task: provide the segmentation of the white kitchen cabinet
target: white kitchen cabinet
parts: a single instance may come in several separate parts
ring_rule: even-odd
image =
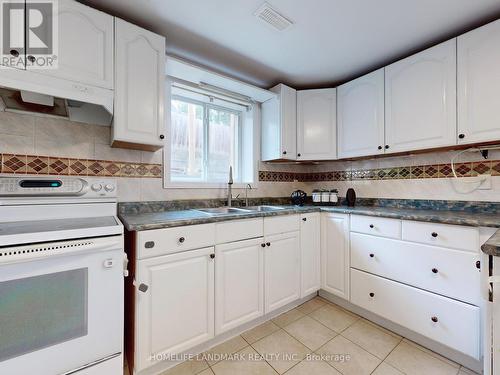
[[[264,263],[263,256],[265,243],[263,237],[249,240],[230,243],[216,246],[215,250],[216,258],[215,283],[215,333],[219,334],[264,315]]]
[[[386,152],[399,152],[456,145],[456,39],[453,39],[385,67],[385,124]]]
[[[331,160],[337,158],[336,123],[337,119],[336,108],[336,88],[328,89],[306,90],[297,92],[297,160]]]
[[[337,92],[337,105],[338,115],[337,119],[338,147],[338,157],[343,158],[356,157],[383,154],[385,142],[384,133],[384,69],[382,68],[338,87]]]
[[[122,20],[115,18],[115,108],[112,137],[112,146],[148,150],[156,150],[163,147],[165,126],[164,120],[165,98],[165,38]]]
[[[261,140],[261,159],[264,161],[283,159],[296,160],[297,126],[297,120],[296,111],[297,103],[296,90],[285,85],[279,84],[269,90],[277,94],[277,97],[262,103],[261,110],[261,125],[262,129]]]
[[[349,299],[349,215],[345,214],[327,213],[323,213],[321,219],[321,288],[342,298]]]
[[[500,20],[491,23],[458,37],[457,53],[458,61],[457,83],[458,87],[458,140],[460,144],[500,140],[500,111],[498,89],[500,85]]]
[[[113,89],[114,55],[114,17],[84,5],[72,0],[58,0],[58,32],[57,69],[35,69],[38,73],[57,77],[81,83],[81,84]],[[86,86],[81,86],[80,90],[85,90]],[[30,69],[29,63],[26,69]]]
[[[141,370],[154,364],[151,356],[157,354],[176,354],[202,343],[214,337],[214,260],[213,255],[215,251],[213,247],[195,250],[137,261],[136,286],[136,317],[135,326],[136,346],[135,350],[137,369]]]
[[[264,302],[265,313],[268,313],[296,300],[300,298],[300,257],[299,232],[290,232],[281,234],[267,236],[265,239],[267,245],[264,251],[265,284],[265,304]]]
[[[308,213],[300,216],[300,240],[301,262],[301,298],[305,297],[318,291],[321,286],[321,245],[320,240],[321,218],[320,213]]]

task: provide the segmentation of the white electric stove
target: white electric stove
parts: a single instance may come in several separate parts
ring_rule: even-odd
[[[0,177],[0,374],[37,375],[121,375],[123,371],[123,278],[126,273],[126,261],[123,244],[123,227],[117,217],[116,185],[113,179],[95,179],[91,181],[74,177],[40,178],[24,177]]]

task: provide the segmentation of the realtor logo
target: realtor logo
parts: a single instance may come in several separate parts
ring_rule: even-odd
[[[57,69],[57,44],[58,23],[57,0],[0,0],[2,26],[0,30],[1,34],[1,61],[0,65],[22,69]]]

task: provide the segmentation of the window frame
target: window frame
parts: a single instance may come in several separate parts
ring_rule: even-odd
[[[208,160],[209,148],[208,150],[209,134],[208,130],[209,124],[209,110],[212,109],[225,111],[238,115],[238,155],[238,169],[241,179],[244,179],[243,166],[244,149],[243,142],[244,126],[247,116],[244,111],[213,103],[209,100],[205,101],[195,99],[181,95],[177,94],[173,95],[167,95],[170,99],[167,101],[165,109],[167,114],[167,137],[163,153],[163,166],[164,170],[163,177],[163,186],[165,189],[176,188],[202,188],[207,189],[215,188],[219,189],[227,187],[227,182],[206,181],[207,167],[204,168],[204,179],[199,179],[171,180],[171,104],[172,100],[179,100],[194,104],[203,106],[205,112],[203,122],[204,140],[204,163],[208,164]],[[252,181],[245,182],[243,181],[233,183],[233,188],[243,188],[249,183],[255,183],[257,174],[255,165],[254,164],[252,174]],[[172,88],[171,81],[166,84],[170,94]],[[252,149],[255,149],[256,142],[254,136]],[[251,127],[254,128],[254,120]]]

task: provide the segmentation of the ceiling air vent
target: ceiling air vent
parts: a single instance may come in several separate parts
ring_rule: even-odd
[[[266,23],[274,28],[279,31],[283,31],[293,24],[292,22],[285,17],[279,13],[266,2],[259,7],[259,9],[253,14],[262,21]]]

